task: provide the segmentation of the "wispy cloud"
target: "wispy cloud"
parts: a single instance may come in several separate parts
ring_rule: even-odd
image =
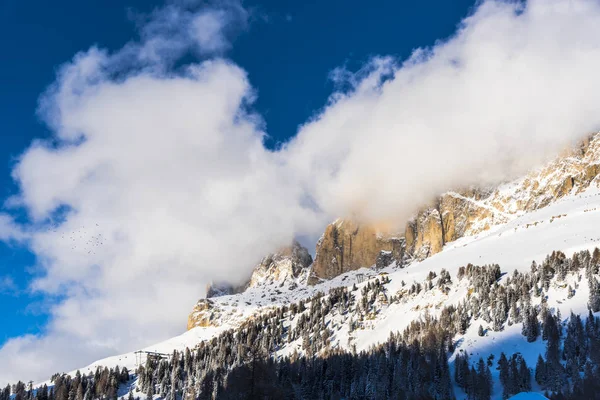
[[[136,44],[131,44],[125,48],[126,52],[135,54],[144,62],[153,62],[161,64],[177,59],[183,53],[190,51],[202,56],[213,55],[220,55],[231,47],[231,40],[240,32],[247,28],[249,17],[249,13],[238,3],[234,1],[220,1],[208,6],[198,2],[176,2],[157,10],[150,15],[139,17],[141,42]]]
[[[0,294],[7,295],[16,295],[19,291],[18,287],[14,280],[11,276],[6,275],[4,276],[0,276]]]
[[[331,75],[341,89],[332,95],[329,104],[309,122],[287,146],[286,157],[319,205],[330,213],[353,214],[371,219],[405,219],[444,190],[474,184],[491,184],[521,174],[579,138],[599,129],[600,82],[595,72],[600,65],[600,4],[594,1],[533,0],[528,2],[485,1],[463,21],[455,35],[429,48],[418,49],[405,61],[378,57],[357,72],[338,69]]]

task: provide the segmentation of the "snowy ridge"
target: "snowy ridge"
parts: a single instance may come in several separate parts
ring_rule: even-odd
[[[480,265],[497,263],[505,274],[501,283],[516,270],[522,273],[529,272],[532,260],[540,262],[553,251],[560,250],[570,257],[576,251],[591,250],[600,244],[600,191],[594,187],[580,193],[566,196],[546,207],[513,218],[510,222],[448,244],[443,251],[421,262],[413,262],[405,268],[390,266],[378,271],[368,268],[350,272],[314,286],[302,285],[292,287],[266,283],[256,287],[250,288],[243,293],[211,299],[220,315],[220,326],[195,328],[179,336],[149,347],[144,350],[168,353],[188,347],[192,348],[202,341],[208,340],[229,329],[235,329],[251,318],[290,304],[309,299],[320,292],[326,295],[333,288],[346,287],[351,291],[356,284],[357,303],[361,300],[360,292],[368,285],[377,281],[384,282],[385,296],[401,296],[401,300],[392,302],[382,298],[375,300],[376,311],[360,322],[350,314],[343,315],[333,310],[325,316],[325,323],[333,333],[329,338],[331,348],[365,350],[378,343],[385,342],[391,332],[402,331],[413,321],[427,315],[438,315],[443,307],[460,303],[469,295],[470,287],[468,280],[456,278],[460,267],[470,263]],[[486,322],[474,321],[463,335],[456,337],[456,350],[450,361],[461,352],[472,354],[474,359],[494,354],[496,361],[501,351],[508,355],[519,351],[532,368],[539,353],[543,354],[545,345],[539,338],[530,344],[521,333],[522,324],[516,323],[495,333]],[[589,294],[585,274],[568,275],[564,283],[553,283],[547,294],[547,307],[553,310],[560,309],[564,317],[571,312],[586,315]],[[99,366],[124,366],[135,371],[137,360],[132,352],[98,361],[80,370],[87,373]],[[431,271],[438,277],[447,270],[452,280],[446,291],[436,287],[410,294],[410,286],[416,283],[426,285]],[[276,356],[303,354],[302,338],[296,338],[277,351]],[[292,330],[298,322],[299,314],[283,323]],[[501,389],[497,383],[494,388],[494,398],[501,398]],[[487,336],[480,337],[477,330],[481,322]],[[574,295],[569,294],[568,286],[576,287]],[[498,372],[492,368],[493,376],[497,377]],[[533,304],[539,304],[540,299],[536,299]]]
[[[547,206],[566,196],[583,192],[591,188],[597,188],[600,183],[598,176],[600,172],[600,134],[596,133],[554,160],[522,177],[500,185],[496,189],[475,190],[469,190],[464,194],[451,191],[442,195],[455,198],[473,206],[465,221],[460,221],[463,225],[464,236],[471,236],[487,230],[495,226],[507,223],[518,217]]]

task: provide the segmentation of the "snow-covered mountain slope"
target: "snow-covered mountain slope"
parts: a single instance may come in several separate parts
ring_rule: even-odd
[[[346,218],[341,218],[328,225],[316,245],[315,257],[309,281],[315,283],[332,278],[342,273],[375,264],[381,264],[390,259],[398,264],[404,264],[412,260],[422,260],[440,252],[448,245],[461,238],[478,234],[531,212],[545,207],[568,195],[580,193],[599,184],[600,164],[600,134],[595,134],[555,159],[523,176],[495,187],[469,187],[446,192],[426,204],[402,227],[391,221],[370,224]]]
[[[443,251],[421,262],[415,262],[404,268],[387,267],[381,272],[388,273],[393,282],[387,289],[392,292],[399,291],[402,280],[408,283],[424,281],[430,270],[439,274],[442,268],[448,270],[452,276],[456,275],[459,267],[471,263],[480,265],[498,263],[504,272],[516,270],[524,272],[528,271],[533,260],[540,261],[548,254],[555,250],[560,250],[569,255],[576,251],[593,248],[600,245],[600,232],[597,227],[600,226],[600,190],[594,187],[586,191],[575,195],[565,197],[549,206],[515,218],[510,222],[472,236],[460,239],[446,246]],[[267,285],[257,288],[252,288],[241,294],[220,297],[211,299],[211,312],[220,315],[217,325],[225,324],[229,327],[234,327],[252,314],[308,298],[320,291],[327,293],[332,287],[349,286],[358,281],[357,276],[362,275],[366,278],[377,276],[376,272],[370,269],[363,269],[349,272],[315,286],[301,286],[292,290],[278,285]],[[397,330],[403,328],[402,324],[395,324],[389,328]],[[385,339],[388,333],[381,329],[381,337]]]
[[[463,237],[472,236],[531,212],[545,207],[566,196],[582,192],[591,187],[597,187],[599,182],[598,177],[600,170],[600,134],[595,134],[546,164],[515,180],[502,184],[495,188],[474,188],[444,193],[431,205],[421,210],[407,225],[405,232],[407,252],[417,259],[423,259],[440,251],[445,245]]]
[[[523,392],[509,398],[509,400],[546,400],[548,399],[544,396],[538,393],[532,392]]]
[[[365,350],[378,343],[385,342],[391,332],[403,331],[413,321],[428,315],[438,315],[444,307],[461,303],[471,295],[472,283],[465,279],[457,279],[459,268],[471,263],[476,265],[499,264],[504,275],[500,281],[501,285],[516,270],[522,273],[530,272],[532,261],[542,262],[546,256],[556,250],[563,251],[569,258],[575,251],[592,250],[600,244],[600,190],[593,186],[584,191],[566,196],[545,207],[515,217],[506,223],[446,245],[442,251],[421,262],[415,261],[402,269],[394,264],[377,271],[369,267],[346,273],[314,286],[305,285],[291,286],[268,282],[248,289],[243,293],[210,299],[210,312],[215,313],[215,326],[194,328],[181,335],[143,350],[165,353],[192,347],[229,329],[235,329],[254,317],[303,300],[309,302],[319,291],[327,296],[332,288],[346,287],[355,294],[357,304],[364,297],[361,293],[377,281],[381,282],[385,296],[379,296],[374,303],[374,310],[368,314],[356,307],[350,312],[342,313],[333,308],[322,318],[329,331],[329,348]],[[540,338],[530,344],[521,333],[522,323],[505,324],[501,331],[494,331],[489,323],[479,319],[472,322],[464,334],[456,337],[456,349],[449,362],[458,354],[471,354],[475,359],[493,354],[496,360],[502,351],[508,354],[521,353],[530,367],[534,366],[538,354],[543,354],[545,345]],[[554,311],[559,309],[564,317],[572,312],[586,316],[589,296],[587,279],[582,272],[567,275],[563,281],[553,281],[546,294],[547,307]],[[99,366],[125,366],[132,370],[145,361],[133,352],[100,360],[80,370],[87,373]],[[280,356],[305,353],[301,337],[285,342],[274,356]],[[432,272],[436,277],[433,282],[443,275],[446,270],[451,280],[443,290],[438,287],[427,288]],[[283,325],[292,330],[298,325],[301,313],[284,318]],[[417,293],[410,288],[415,282],[427,289]],[[497,383],[494,388],[494,398],[501,398],[501,389]],[[485,337],[478,336],[479,324],[485,329]],[[533,298],[532,305],[541,303],[541,298]],[[493,376],[497,377],[498,371],[492,369]]]

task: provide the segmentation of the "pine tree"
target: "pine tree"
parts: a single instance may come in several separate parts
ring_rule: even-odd
[[[493,381],[492,380],[491,372],[489,368],[484,362],[481,357],[478,363],[478,374],[480,375],[479,384],[479,398],[482,400],[488,400],[491,398],[492,388]]]
[[[509,364],[505,354],[502,352],[498,361],[499,377],[501,383],[503,387],[503,397],[507,398],[511,395],[510,389],[510,385],[509,381],[510,379]]]
[[[93,391],[91,385],[90,385],[85,392],[84,396],[84,400],[92,400],[94,396]]]
[[[120,378],[120,383],[125,383],[129,381],[129,370],[125,367],[123,367],[121,371]]]
[[[567,368],[573,369],[573,374],[581,368],[582,368],[587,357],[587,352],[585,336],[583,324],[579,315],[574,315],[572,312],[567,325],[567,334],[564,343],[564,357],[567,361]]]
[[[75,396],[75,400],[83,400],[84,398],[84,392],[82,383],[79,380],[79,384],[78,384]]]
[[[460,388],[466,389],[469,381],[469,361],[467,353],[463,356],[460,354],[458,354],[455,360],[455,381]]]
[[[511,301],[510,314],[510,316],[512,323],[518,323],[522,322],[521,314],[520,314],[517,302],[516,296],[514,296]]]
[[[546,366],[544,360],[541,355],[538,355],[538,357],[535,369],[535,379],[538,384],[542,387],[545,387],[547,382],[547,377]]]
[[[531,390],[531,372],[528,367],[523,357],[519,357],[519,374],[518,372],[519,380],[519,392],[526,392]]]
[[[589,308],[594,312],[600,311],[600,285],[597,279],[593,276],[588,280],[589,290]]]
[[[495,303],[493,321],[493,329],[497,332],[503,330],[503,325],[507,318],[507,314],[506,305],[504,299],[500,298]],[[503,297],[500,295],[497,297]]]
[[[154,385],[151,381],[148,385],[147,391],[146,394],[146,400],[153,400],[154,394],[155,394],[154,389]]]
[[[537,318],[537,314],[534,308],[532,310],[528,315],[528,328],[527,341],[529,342],[533,342],[538,339],[537,338],[539,335],[539,324]]]
[[[584,376],[582,385],[582,389],[581,398],[587,399],[591,399],[598,394],[598,384],[596,380],[596,377],[593,370],[592,364],[588,362],[585,366],[584,371]]]
[[[556,324],[551,324],[548,328],[548,339],[546,347],[546,375],[547,387],[551,390],[557,392],[563,385],[563,368],[560,362],[560,338]]]

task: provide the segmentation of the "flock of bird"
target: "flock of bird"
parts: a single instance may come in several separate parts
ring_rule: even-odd
[[[104,236],[100,233],[93,235],[89,235],[84,225],[80,229],[72,231],[71,233],[65,233],[61,235],[62,239],[68,240],[72,250],[80,249],[90,255],[96,255],[96,249],[103,245],[105,240]],[[96,224],[96,228],[100,225]]]

